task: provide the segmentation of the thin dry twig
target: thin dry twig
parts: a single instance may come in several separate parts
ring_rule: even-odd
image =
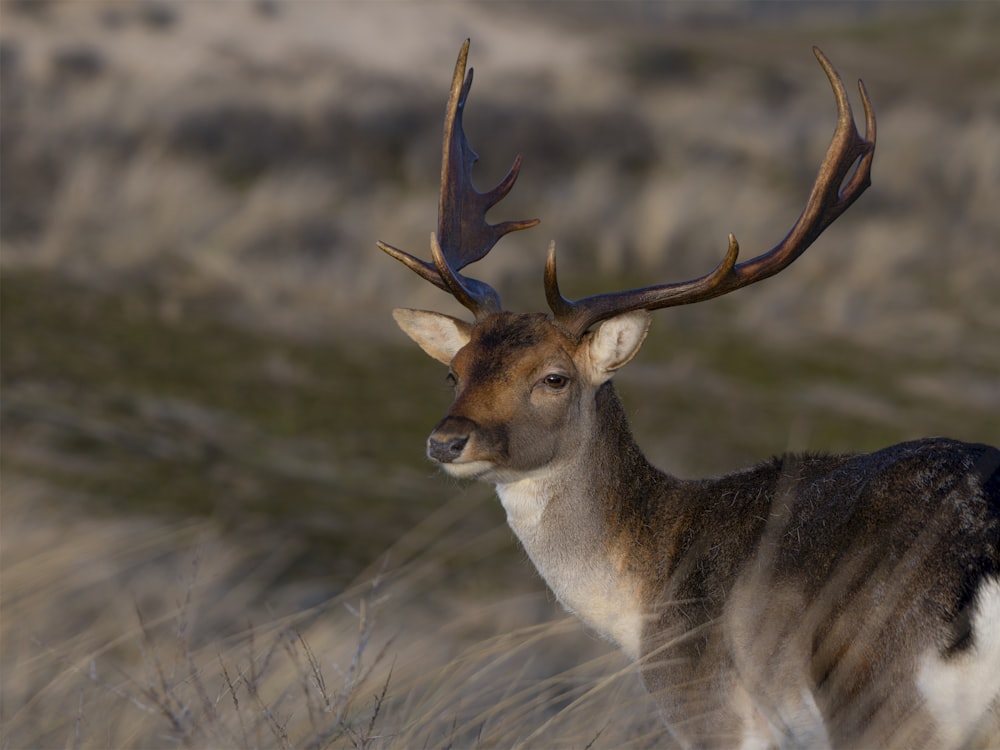
[[[238,677],[238,682],[234,684],[221,654],[218,654],[218,659],[223,676],[233,703],[235,712],[239,723],[241,739],[240,747],[249,747],[249,739],[247,733],[246,725],[239,701],[238,690],[239,684],[245,682],[242,673]]]

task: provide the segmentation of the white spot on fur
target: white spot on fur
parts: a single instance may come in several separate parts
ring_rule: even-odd
[[[969,651],[950,658],[943,658],[935,651],[925,653],[921,661],[918,677],[918,686],[937,725],[943,746],[959,747],[985,718],[995,701],[1000,701],[1000,580],[993,580],[981,585],[977,594],[972,622],[973,645]]]

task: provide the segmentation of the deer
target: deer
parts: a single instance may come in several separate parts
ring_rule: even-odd
[[[426,440],[426,456],[452,477],[493,483],[511,529],[561,605],[632,658],[665,723],[667,740],[682,748],[744,747],[913,748],[1000,747],[1000,449],[943,438],[918,439],[860,455],[784,454],[721,477],[682,480],[656,468],[645,458],[630,429],[612,377],[635,357],[647,335],[653,310],[712,299],[773,276],[795,261],[870,185],[877,124],[868,91],[859,80],[866,135],[860,136],[842,79],[819,48],[812,49],[832,87],[838,113],[836,128],[804,209],[786,236],[771,249],[738,264],[739,245],[731,233],[724,260],[701,278],[569,300],[559,290],[554,242],[549,245],[543,280],[549,313],[506,311],[495,288],[461,271],[486,256],[503,236],[538,225],[537,219],[488,223],[485,214],[510,192],[521,169],[520,154],[497,186],[481,194],[470,177],[478,157],[464,134],[463,115],[473,79],[467,39],[458,56],[446,109],[437,231],[430,238],[431,262],[381,241],[378,248],[454,298],[474,316],[472,322],[429,310],[395,309],[394,320],[428,355],[446,365],[455,399]]]

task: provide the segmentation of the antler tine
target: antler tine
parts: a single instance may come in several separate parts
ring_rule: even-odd
[[[617,314],[639,309],[651,310],[702,301],[722,295],[777,274],[802,254],[828,226],[840,216],[870,185],[870,172],[875,149],[876,123],[871,101],[863,82],[859,81],[859,90],[865,112],[866,130],[864,139],[858,132],[849,100],[843,82],[828,59],[817,47],[813,51],[830,81],[838,108],[837,126],[805,207],[787,235],[773,248],[743,263],[736,264],[739,248],[734,236],[729,234],[729,248],[723,261],[709,274],[692,280],[588,297],[573,302],[564,298],[559,291],[556,275],[555,248],[551,244],[545,271],[546,296],[556,322],[575,338],[580,338],[593,324]],[[847,175],[856,163],[856,169],[848,180]]]
[[[538,219],[507,221],[492,225],[485,220],[485,213],[510,193],[520,171],[521,157],[517,156],[506,176],[492,189],[483,194],[474,189],[471,177],[472,167],[479,158],[469,144],[463,128],[462,117],[473,78],[473,69],[466,70],[470,41],[463,42],[456,64],[446,112],[443,142],[441,186],[437,235],[430,235],[433,265],[395,247],[379,242],[378,247],[436,286],[450,293],[479,319],[502,309],[499,296],[493,288],[484,282],[461,275],[459,271],[467,265],[483,258],[503,236],[511,232],[532,227],[539,223]]]
[[[727,254],[712,272],[693,280],[653,286],[615,293],[598,294],[575,301],[568,300],[561,295],[557,281],[555,241],[550,243],[545,269],[544,285],[546,297],[555,321],[574,338],[578,339],[595,323],[620,313],[641,309],[651,310],[708,299],[726,293],[718,290],[733,272],[739,252],[739,246],[734,235],[730,233]]]

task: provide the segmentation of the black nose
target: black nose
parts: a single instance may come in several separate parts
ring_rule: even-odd
[[[441,463],[449,463],[456,459],[461,455],[468,440],[468,436],[462,436],[440,441],[432,437],[428,440],[427,453],[430,458]]]
[[[440,463],[449,463],[458,459],[462,454],[469,440],[470,435],[476,424],[470,420],[459,417],[447,417],[435,427],[427,442],[427,454],[429,458]]]

